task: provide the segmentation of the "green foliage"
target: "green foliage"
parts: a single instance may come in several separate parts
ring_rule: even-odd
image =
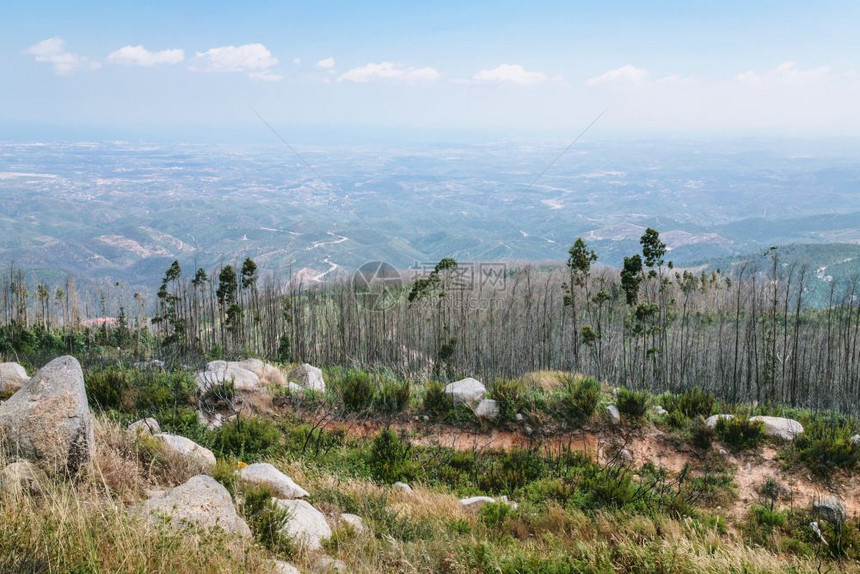
[[[730,419],[721,417],[717,421],[715,429],[717,434],[724,443],[731,448],[738,451],[754,449],[758,447],[763,441],[765,436],[762,422],[758,420],[750,420],[745,416],[736,416]]]
[[[454,408],[452,396],[445,392],[443,384],[437,381],[430,381],[425,387],[425,392],[423,404],[423,410],[429,415],[435,417],[444,417],[452,412]]]
[[[813,474],[822,479],[828,479],[835,470],[856,470],[860,464],[860,445],[854,443],[851,439],[853,433],[850,425],[822,417],[815,417],[804,424],[804,433],[796,436],[792,446],[793,454],[797,461],[806,466]]]
[[[504,502],[487,502],[478,512],[478,517],[479,521],[489,528],[500,530],[507,524],[514,512],[513,508],[508,504]]]
[[[85,384],[88,400],[92,407],[106,411],[113,410],[124,413],[143,414],[151,414],[160,412],[170,407],[191,406],[195,404],[196,387],[190,374],[183,372],[141,371],[111,367],[106,367],[87,371],[85,375]]]
[[[232,456],[246,462],[252,462],[273,454],[280,441],[281,433],[277,426],[259,417],[239,417],[225,424],[215,431],[213,439],[213,448],[218,451],[224,456]]]
[[[632,419],[641,419],[647,411],[650,401],[650,394],[646,391],[633,391],[626,388],[621,388],[618,393],[616,405],[620,413]]]
[[[714,393],[712,393],[696,387],[685,391],[680,395],[666,394],[661,397],[663,404],[662,406],[670,413],[678,412],[689,418],[695,418],[700,416],[707,417],[712,414],[716,399]]]
[[[366,372],[354,370],[349,370],[342,379],[340,385],[344,407],[347,412],[362,412],[367,410],[371,406],[374,395],[374,388],[370,375]]]
[[[564,386],[559,401],[558,409],[564,421],[576,427],[586,424],[591,418],[596,408],[600,398],[600,384],[595,379],[588,377],[578,379],[569,377],[564,380]]]
[[[385,415],[394,415],[403,412],[409,404],[411,393],[411,386],[410,382],[405,380],[401,381],[386,378],[382,382],[374,399],[374,410],[379,413]]]
[[[517,413],[524,409],[522,404],[524,391],[523,383],[518,379],[497,379],[492,389],[492,398],[496,400],[499,410],[499,421],[501,422],[514,420]]]
[[[373,440],[368,462],[373,477],[381,482],[390,483],[400,480],[411,480],[416,473],[410,457],[411,453],[411,446],[408,442],[401,440],[393,430],[385,428]]]
[[[690,428],[690,442],[696,447],[703,450],[708,450],[711,446],[713,441],[716,437],[716,433],[714,429],[708,426],[701,418],[697,418],[692,424]]]
[[[291,538],[282,531],[290,517],[287,509],[280,507],[274,499],[274,493],[268,486],[257,486],[243,485],[241,489],[241,497],[242,503],[240,507],[242,516],[248,524],[257,542],[276,555],[289,558],[295,554],[295,547]]]

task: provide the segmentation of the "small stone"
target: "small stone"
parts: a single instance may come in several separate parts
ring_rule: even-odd
[[[620,460],[628,463],[634,461],[634,457],[631,451],[625,448],[619,451],[618,455]]]
[[[479,418],[486,419],[494,419],[498,417],[499,413],[499,408],[497,402],[491,399],[482,399],[474,410],[474,414]]]
[[[291,371],[288,375],[288,379],[296,381],[305,389],[321,392],[326,392],[326,387],[322,371],[318,368],[306,363],[305,363]]]
[[[722,456],[724,457],[728,455],[728,452],[724,449],[721,448],[719,451],[720,456]]]
[[[606,410],[610,418],[610,421],[614,424],[619,424],[621,421],[621,417],[620,412],[617,407],[618,406],[612,405],[606,406]]]
[[[140,433],[144,433],[152,435],[161,433],[160,425],[156,419],[150,417],[133,422],[128,426],[128,430],[134,434]]]
[[[46,474],[34,464],[28,461],[17,461],[6,466],[0,473],[0,485],[7,489],[17,492],[28,492],[36,496],[42,492],[42,486],[47,480]]]
[[[655,416],[659,417],[668,414],[668,410],[667,412],[662,406],[658,405],[657,405],[652,408],[652,410]]]
[[[406,493],[410,493],[413,492],[412,488],[407,484],[403,482],[397,481],[399,482],[395,482],[392,486],[394,489],[399,490]]]
[[[707,418],[705,422],[706,426],[711,428],[715,428],[718,420],[722,419],[727,420],[732,420],[734,417],[734,415],[728,414],[720,414],[716,415],[713,415]]]
[[[348,572],[348,568],[346,564],[340,560],[328,556],[322,555],[316,559],[314,566],[315,570],[323,574],[336,573],[344,573]]]
[[[422,418],[423,422],[428,422],[430,419],[431,418],[427,415],[423,415]]]
[[[523,415],[520,413],[516,413],[515,418],[516,421],[518,422],[522,422],[524,419]]]
[[[299,570],[293,565],[283,561],[274,561],[273,566],[274,574],[301,574]]]
[[[357,533],[361,533],[365,531],[366,527],[362,518],[354,514],[345,513],[340,515],[340,519],[343,523],[347,524]]]
[[[860,445],[860,434],[856,434],[858,435],[853,435],[850,439],[851,443],[855,445]]]
[[[216,464],[216,459],[213,453],[208,449],[185,437],[164,433],[153,436],[161,441],[167,450],[177,455],[187,458],[201,467],[206,470],[211,470]]]

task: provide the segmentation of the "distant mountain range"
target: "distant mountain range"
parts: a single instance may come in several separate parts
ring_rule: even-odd
[[[599,254],[601,264],[618,265],[624,255],[639,251],[638,239],[646,227],[658,228],[677,265],[724,264],[773,245],[816,244],[794,249],[798,256],[812,257],[827,277],[852,272],[860,243],[860,158],[856,142],[730,140],[709,142],[647,141],[593,142],[575,146],[536,180],[565,144],[510,142],[487,145],[439,145],[410,149],[337,149],[296,146],[300,157],[281,144],[265,147],[135,145],[124,143],[0,143],[0,261],[54,276],[69,272],[93,281],[113,280],[153,288],[173,258],[187,267],[210,267],[252,256],[262,269],[299,272],[311,279],[380,259],[403,269],[452,257],[460,261],[563,261],[573,240],[582,235]]]

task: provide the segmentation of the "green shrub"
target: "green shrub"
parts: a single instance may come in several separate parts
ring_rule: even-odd
[[[372,403],[374,394],[374,390],[370,375],[361,371],[349,370],[341,381],[341,388],[343,404],[347,412],[362,412],[368,409]]]
[[[616,405],[620,413],[632,419],[641,419],[647,411],[650,400],[650,394],[646,391],[633,391],[626,388],[621,388],[618,393]]]
[[[758,420],[750,420],[745,416],[736,416],[730,419],[721,417],[718,419],[715,427],[716,433],[726,445],[735,450],[747,450],[757,448],[762,442],[765,436],[762,422]]]
[[[423,409],[428,415],[436,417],[442,417],[448,415],[454,408],[452,396],[444,391],[444,386],[439,381],[432,381],[427,384],[425,388],[425,394],[423,404]]]
[[[522,410],[522,403],[524,388],[522,382],[517,379],[497,379],[492,390],[492,398],[497,401],[500,421],[510,421],[515,419],[517,413]]]
[[[680,395],[667,394],[662,397],[663,407],[670,413],[677,412],[683,414],[686,418],[706,417],[710,416],[713,410],[716,398],[714,394],[696,387],[692,389],[686,390]]]
[[[600,398],[600,384],[593,378],[587,377],[576,380],[571,378],[566,380],[559,403],[559,411],[565,421],[575,426],[582,426],[590,420],[596,408]]]
[[[716,433],[714,429],[710,427],[699,417],[692,424],[690,428],[690,442],[696,447],[703,450],[707,450],[711,447],[712,443],[716,436]]]
[[[851,440],[852,431],[850,426],[840,424],[836,421],[829,421],[825,419],[814,419],[806,424],[804,433],[795,437],[793,447],[797,460],[808,468],[819,478],[827,478],[836,470],[844,469],[849,471],[857,468],[860,463],[860,445],[854,444]]]
[[[256,417],[237,417],[236,419],[220,427],[215,433],[213,447],[225,456],[232,456],[246,462],[252,462],[273,454],[280,440],[281,432],[275,425],[263,419]]]
[[[87,372],[85,378],[85,385],[88,402],[95,408],[107,411],[112,409],[128,412],[134,408],[134,400],[131,394],[132,387],[131,372],[111,368]]]
[[[251,530],[256,540],[267,549],[279,556],[288,558],[294,555],[295,549],[292,539],[282,531],[290,517],[287,509],[280,507],[274,499],[274,493],[268,486],[258,486],[242,485],[241,490],[241,513]]]
[[[508,504],[504,502],[489,502],[479,509],[477,516],[479,520],[488,528],[501,529],[505,526],[513,514],[513,508]]]
[[[388,415],[393,415],[404,411],[408,405],[411,395],[411,385],[409,381],[398,381],[386,378],[380,386],[377,395],[374,400],[374,409],[381,414]]]
[[[400,439],[395,432],[386,427],[374,438],[368,462],[372,474],[375,479],[386,483],[390,483],[400,480],[411,480],[414,475],[414,469],[411,460],[411,445],[407,442]]]

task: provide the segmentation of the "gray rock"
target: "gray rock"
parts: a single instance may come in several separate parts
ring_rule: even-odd
[[[322,371],[318,368],[306,363],[290,371],[287,378],[298,382],[303,388],[320,392],[326,392],[326,387]]]
[[[152,435],[161,433],[160,425],[156,419],[149,417],[133,422],[128,426],[128,430],[134,434],[143,432]]]
[[[19,364],[15,362],[0,363],[0,393],[16,392],[26,384],[29,378],[25,369]]]
[[[668,410],[667,412],[661,405],[657,405],[652,408],[652,410],[655,416],[659,417],[668,414]]]
[[[136,362],[132,365],[133,368],[139,370],[165,370],[165,363],[160,360],[152,359],[152,360]]]
[[[287,385],[288,392],[292,395],[303,395],[305,391],[305,388],[301,386],[294,382],[290,381]]]
[[[53,472],[74,474],[93,458],[95,446],[93,419],[87,401],[81,367],[75,357],[65,356],[53,360],[36,373],[16,394],[0,405],[0,436],[3,436],[2,445],[9,453],[34,462],[44,469]]]
[[[44,472],[31,462],[27,461],[19,461],[9,464],[0,471],[0,484],[3,488],[18,493],[23,492],[36,495],[41,493],[43,486],[48,479]]]
[[[524,419],[523,415],[520,413],[516,413],[515,418],[516,421],[518,422],[522,422]]]
[[[301,574],[299,570],[293,565],[283,561],[274,561],[273,568],[274,574]]]
[[[183,457],[198,465],[205,470],[211,470],[216,464],[216,459],[213,453],[208,449],[185,437],[166,433],[153,435],[162,442],[166,450],[175,454]]]
[[[474,410],[474,414],[479,418],[486,419],[494,419],[498,417],[499,413],[499,408],[496,400],[489,399],[482,399]]]
[[[628,463],[633,462],[634,457],[631,451],[625,448],[618,451],[618,456],[621,461]]]
[[[309,493],[295,483],[291,478],[280,471],[272,465],[268,463],[256,463],[235,471],[241,481],[259,485],[265,485],[272,489],[276,498],[287,499],[295,499],[308,497]]]
[[[605,407],[610,418],[610,421],[614,424],[619,424],[621,421],[621,417],[620,412],[617,407],[618,406],[612,405]]]
[[[413,492],[412,488],[407,484],[399,481],[395,482],[392,486],[394,489],[399,490],[406,493],[410,493]]]
[[[711,428],[715,428],[718,420],[722,419],[727,420],[732,420],[734,417],[734,415],[728,414],[720,414],[716,415],[713,415],[707,418],[705,422],[706,426]]]
[[[853,435],[850,439],[851,443],[855,445],[860,445],[860,434],[856,434],[858,435]]]
[[[762,421],[764,433],[768,436],[775,437],[788,441],[792,441],[798,435],[804,432],[803,426],[795,420],[781,417],[763,416],[755,416],[750,418],[751,421]]]
[[[354,514],[350,514],[346,513],[340,515],[340,520],[344,523],[349,525],[356,533],[360,533],[366,531],[366,527],[362,518]]]
[[[168,517],[176,525],[191,524],[202,529],[220,528],[227,532],[246,537],[251,537],[251,531],[243,519],[237,515],[231,496],[225,487],[209,476],[196,475],[185,483],[143,503],[141,508],[147,515]]]
[[[818,500],[813,503],[813,510],[817,513],[825,520],[833,524],[843,524],[846,518],[846,510],[843,504],[833,495],[822,501]]]
[[[466,404],[479,402],[485,397],[486,389],[482,383],[473,378],[467,378],[448,384],[445,388],[445,393],[451,395],[453,400],[454,405]]]
[[[206,365],[206,370],[195,373],[195,382],[202,393],[214,387],[231,381],[235,389],[245,391],[258,389],[261,385],[260,378],[253,372],[242,366],[242,364],[237,362],[213,361]]]
[[[324,515],[305,500],[297,499],[295,500],[277,500],[278,506],[287,510],[289,515],[288,520],[282,530],[299,544],[311,550],[320,549],[323,541],[331,537],[332,533]]]
[[[476,496],[465,498],[459,500],[460,505],[467,509],[474,510],[479,510],[487,504],[490,503],[503,503],[515,509],[518,507],[517,503],[509,501],[506,496],[502,496],[497,499],[487,496]]]
[[[340,574],[349,572],[346,564],[340,560],[333,558],[329,556],[321,555],[316,560],[314,564],[314,570],[322,574],[336,573]]]

